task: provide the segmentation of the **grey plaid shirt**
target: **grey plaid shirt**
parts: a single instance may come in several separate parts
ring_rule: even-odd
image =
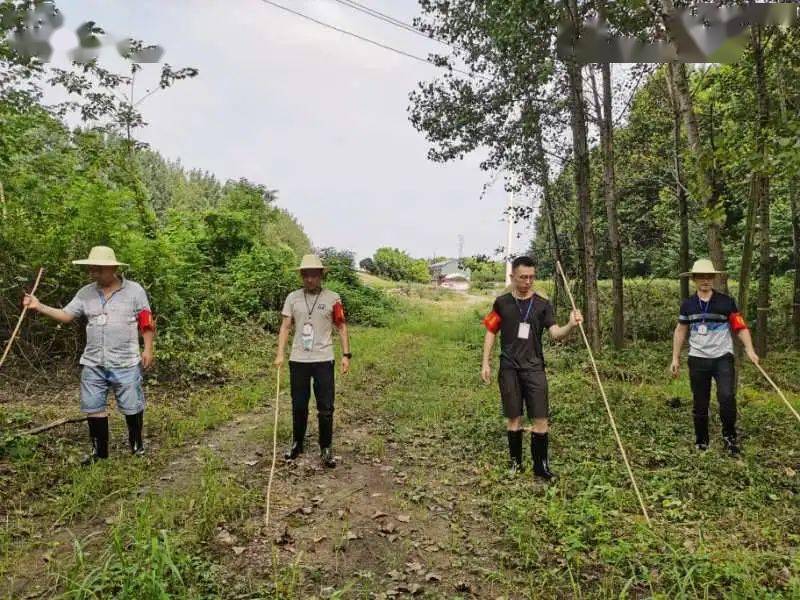
[[[141,361],[137,315],[141,311],[150,309],[146,293],[142,286],[123,277],[121,281],[121,287],[106,301],[100,287],[95,282],[80,289],[73,299],[63,310],[76,318],[87,317],[86,333],[87,343],[80,361],[82,365],[110,368],[125,368],[137,365]]]

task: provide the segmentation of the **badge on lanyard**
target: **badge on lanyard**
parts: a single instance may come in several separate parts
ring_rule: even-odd
[[[696,330],[697,334],[702,335],[707,335],[708,331],[708,327],[705,322],[706,317],[710,306],[710,300],[706,302],[704,307],[703,301],[698,297],[698,303],[700,307],[702,314],[702,322],[698,326]]]
[[[314,328],[312,322],[307,322],[303,325],[301,337],[303,350],[309,352],[313,349],[314,341]]]
[[[107,316],[105,313],[98,315],[95,319],[96,324],[101,325],[105,325],[107,322]]]
[[[522,320],[519,325],[518,332],[518,339],[522,339],[526,340],[529,339],[530,335],[531,326],[528,320],[533,303],[533,297],[531,297],[529,301],[528,309],[523,317],[522,312],[520,308],[520,316]],[[517,300],[518,309],[519,308],[519,304]]]

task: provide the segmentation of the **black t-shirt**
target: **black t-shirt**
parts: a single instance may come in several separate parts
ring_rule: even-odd
[[[500,318],[500,337],[501,347],[500,368],[506,368],[536,370],[544,370],[545,364],[542,347],[542,336],[544,329],[548,329],[556,323],[552,306],[549,301],[535,294],[528,300],[517,300],[510,292],[496,298],[493,307],[493,312]],[[530,323],[530,333],[527,339],[518,338],[519,327],[522,322]]]

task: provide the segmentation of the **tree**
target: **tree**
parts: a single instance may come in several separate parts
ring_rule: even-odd
[[[624,303],[622,251],[617,208],[617,193],[614,163],[613,123],[611,81],[611,68],[609,63],[603,63],[601,67],[602,77],[603,99],[601,104],[593,71],[589,70],[591,80],[600,135],[603,165],[603,195],[606,207],[608,226],[608,238],[611,257],[612,291],[613,304],[612,319],[612,339],[615,348],[620,349],[624,346]]]
[[[481,166],[489,172],[509,172],[519,189],[535,186],[541,179],[540,145],[536,144],[536,123],[559,130],[553,137],[560,139],[566,111],[571,121],[576,200],[581,217],[579,242],[582,276],[586,299],[586,324],[593,346],[598,347],[600,342],[594,240],[589,172],[589,154],[580,65],[571,61],[564,67],[555,54],[552,41],[557,33],[561,10],[557,5],[539,0],[489,0],[477,3],[469,0],[422,0],[420,5],[425,18],[417,23],[427,32],[452,48],[451,56],[434,56],[434,63],[449,69],[444,77],[434,82],[421,84],[411,96],[410,118],[413,125],[424,134],[431,145],[428,155],[433,160],[443,162],[462,158],[468,153],[483,147],[489,153]],[[464,61],[472,76],[467,78],[457,77],[453,69],[456,61]],[[584,6],[578,15],[577,2],[573,0],[568,10],[575,21],[583,18]],[[554,140],[553,146],[562,151],[561,143]]]
[[[364,271],[370,274],[377,274],[377,267],[374,261],[371,257],[366,257],[359,262],[359,267]]]

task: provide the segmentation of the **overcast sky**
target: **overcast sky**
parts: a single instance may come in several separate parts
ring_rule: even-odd
[[[464,254],[491,253],[505,243],[506,227],[503,214],[507,199],[500,179],[481,200],[482,188],[492,177],[479,169],[479,155],[446,166],[427,161],[425,138],[413,129],[407,118],[408,94],[420,82],[437,77],[438,69],[326,29],[257,0],[73,0],[59,2],[67,23],[54,37],[54,64],[66,64],[66,51],[76,45],[75,27],[93,19],[114,38],[134,37],[166,47],[165,61],[175,67],[196,66],[200,76],[152,97],[142,107],[149,125],[139,136],[169,158],[180,159],[185,166],[210,170],[222,180],[243,177],[279,190],[279,203],[298,218],[315,245],[353,249],[361,259],[383,245],[401,247],[416,256],[458,255],[458,235],[464,235]],[[437,43],[399,29],[329,0],[276,0],[307,15],[421,56],[441,48]],[[415,0],[360,0],[363,4],[409,22],[419,11]],[[119,65],[114,48],[106,48],[100,60],[110,66]],[[529,231],[515,240],[515,251],[528,247]],[[157,82],[158,65],[147,66],[148,82]]]

